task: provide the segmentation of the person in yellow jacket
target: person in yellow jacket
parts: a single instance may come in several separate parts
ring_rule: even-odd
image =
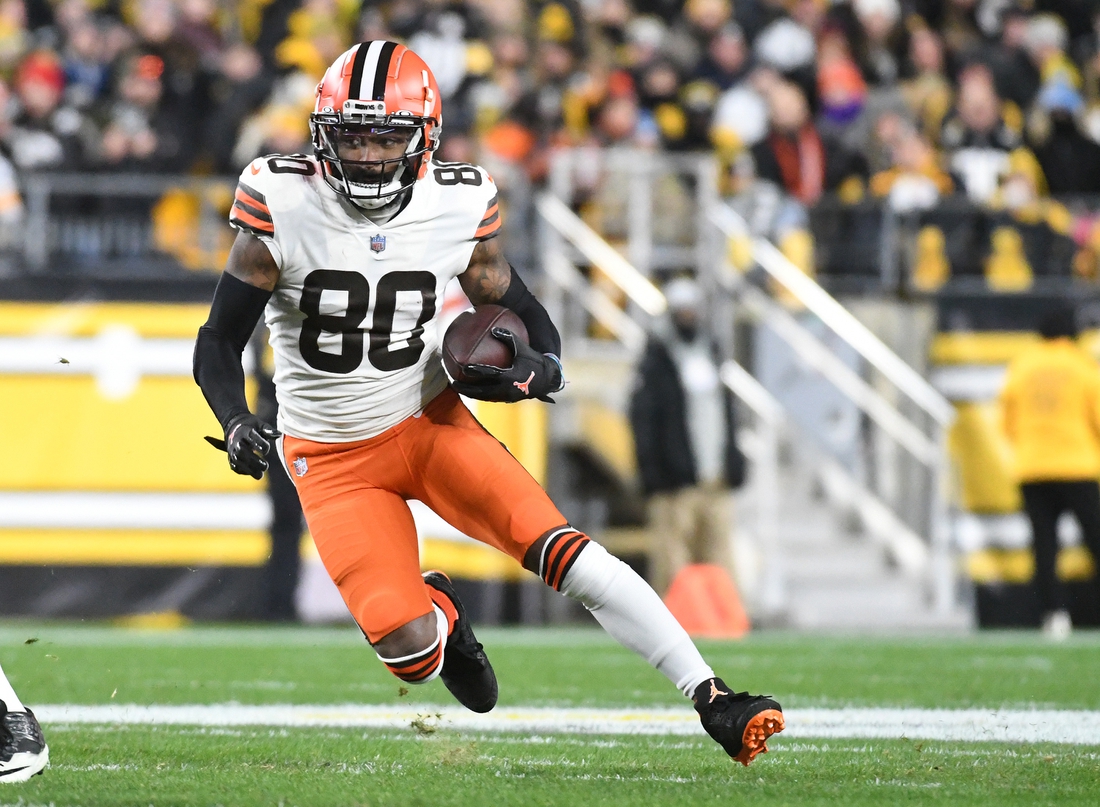
[[[1072,630],[1064,591],[1055,574],[1058,545],[1056,525],[1063,512],[1073,512],[1094,559],[1100,560],[1100,366],[1076,345],[1077,329],[1073,308],[1062,306],[1044,316],[1040,324],[1041,342],[1020,354],[1010,365],[1001,398],[1004,415],[1004,430],[1014,450],[1015,471],[1032,528],[1032,543],[1035,562],[1035,588],[1043,618],[1043,630],[1055,638],[1064,638]]]

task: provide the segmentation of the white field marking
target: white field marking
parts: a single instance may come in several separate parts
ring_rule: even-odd
[[[9,645],[21,646],[28,638],[35,637],[44,645],[51,644],[101,648],[156,647],[271,647],[352,646],[369,650],[361,632],[354,626],[273,627],[191,626],[184,628],[120,628],[97,625],[81,626],[28,622],[24,625],[13,620],[0,623],[0,650]],[[551,647],[558,648],[619,647],[600,627],[536,628],[512,628],[478,627],[477,636],[493,649],[517,647]]]
[[[407,728],[414,719],[426,720],[436,726],[463,731],[596,734],[698,735],[703,733],[695,713],[688,709],[610,709],[503,707],[482,716],[453,705],[420,704],[415,707],[334,705],[285,705],[251,706],[235,704],[164,706],[117,705],[95,706],[59,704],[34,707],[39,719],[46,724],[95,724],[237,726]],[[785,738],[885,739],[900,738],[952,741],[1041,742],[1100,745],[1100,711],[1040,710],[953,710],[858,708],[824,709],[810,708],[785,711],[786,725]]]

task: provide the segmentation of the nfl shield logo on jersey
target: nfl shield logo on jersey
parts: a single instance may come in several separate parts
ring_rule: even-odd
[[[386,237],[380,234],[370,237],[370,248],[374,253],[379,253],[385,250],[386,246]]]
[[[308,469],[308,464],[306,458],[301,457],[294,460],[293,466],[295,473],[298,477],[303,477],[306,473]]]

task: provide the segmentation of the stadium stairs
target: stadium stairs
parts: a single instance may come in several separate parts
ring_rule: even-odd
[[[969,610],[958,606],[945,616],[932,609],[927,581],[906,573],[893,552],[878,539],[847,503],[832,496],[815,453],[804,445],[788,445],[779,469],[780,489],[785,491],[775,541],[784,595],[781,608],[769,613],[761,611],[758,592],[746,591],[757,626],[830,631],[954,631],[969,628],[972,620]],[[757,548],[762,540],[751,534],[755,505],[750,489],[737,496],[735,535],[738,562],[755,566],[738,574],[743,586],[763,577],[770,571],[760,567]]]
[[[754,535],[757,515],[752,478],[736,496],[735,521],[731,528],[738,586],[756,627],[836,631],[961,630],[971,626],[970,610],[960,607],[943,616],[931,607],[926,579],[906,573],[892,552],[823,477],[829,467],[810,444],[796,437],[785,444],[779,467],[779,489],[784,491],[776,536]],[[552,413],[551,492],[567,516],[644,573],[650,538],[644,524],[644,511],[637,487],[631,439],[626,415],[626,396],[630,383],[608,383],[610,378],[626,382],[632,371],[629,359],[608,354],[568,360],[570,389]],[[778,601],[766,602],[765,586],[778,575],[781,592]]]

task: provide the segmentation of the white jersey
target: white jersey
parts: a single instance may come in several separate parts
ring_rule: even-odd
[[[460,163],[430,163],[425,177],[414,184],[410,202],[387,224],[375,225],[327,185],[314,158],[298,155],[263,157],[252,162],[241,174],[230,219],[232,225],[264,240],[280,270],[280,278],[265,311],[274,355],[280,431],[295,437],[322,442],[349,442],[373,437],[422,410],[448,383],[440,360],[437,321],[447,283],[466,269],[476,242],[496,236],[500,226],[495,183],[482,168]]]

